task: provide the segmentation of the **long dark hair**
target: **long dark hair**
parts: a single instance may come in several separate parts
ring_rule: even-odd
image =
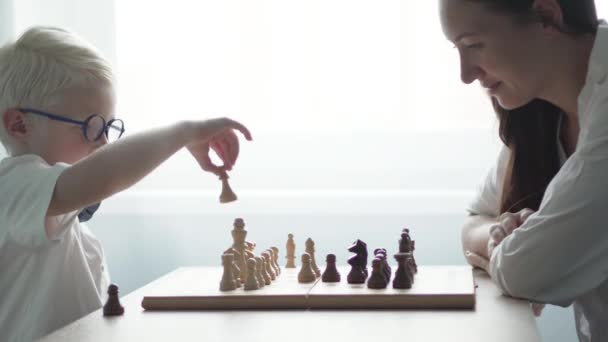
[[[560,108],[544,100],[536,99],[521,107],[511,110],[506,110],[499,105],[496,99],[492,97],[492,102],[499,121],[499,134],[501,139],[511,152],[504,180],[500,212],[515,212],[525,208],[538,210],[548,184],[559,170],[560,166],[557,141],[559,137],[558,128],[558,123],[563,112]],[[596,34],[598,23],[594,0],[557,0],[562,10],[563,16],[563,24],[559,26],[546,20],[541,13],[535,13],[533,6],[534,0],[468,0],[486,5],[489,9],[511,14],[515,18],[527,21],[544,21],[548,24],[556,26],[562,32],[575,35],[588,34]]]

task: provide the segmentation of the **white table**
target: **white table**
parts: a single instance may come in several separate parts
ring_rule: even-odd
[[[142,297],[172,277],[172,272],[120,299],[126,311],[123,316],[105,318],[100,309],[40,340],[45,342],[58,341],[64,342],[101,341],[228,341],[232,342],[271,341],[300,342],[323,341],[414,341],[513,342],[541,341],[536,322],[528,303],[503,296],[485,273],[476,270],[474,274],[477,289],[475,310],[286,310],[214,311],[144,311],[141,307]],[[217,267],[209,267],[210,279],[219,279],[222,271]]]

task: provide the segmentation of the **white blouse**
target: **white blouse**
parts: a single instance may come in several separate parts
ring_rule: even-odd
[[[608,26],[604,24],[599,26],[591,56],[585,85],[578,99],[580,131],[576,150],[566,161],[548,186],[539,208],[522,226],[507,237],[495,248],[490,260],[490,271],[492,279],[506,294],[539,302],[565,306],[574,305],[578,335],[581,341],[608,341],[608,247]],[[471,206],[470,211],[476,214],[498,216],[502,183],[509,151],[505,148],[501,153],[496,167],[489,175],[478,197]],[[562,149],[560,156],[565,159]]]

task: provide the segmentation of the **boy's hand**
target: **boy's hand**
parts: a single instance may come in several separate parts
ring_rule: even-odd
[[[226,118],[217,118],[194,123],[194,137],[192,142],[187,144],[187,148],[197,161],[203,170],[214,173],[218,176],[222,175],[227,171],[232,169],[238,157],[239,151],[239,143],[238,138],[234,131],[236,130],[242,133],[248,141],[252,140],[251,134],[247,128],[239,122]],[[215,165],[211,160],[209,154],[210,148],[213,149],[222,161],[224,165],[220,166]]]

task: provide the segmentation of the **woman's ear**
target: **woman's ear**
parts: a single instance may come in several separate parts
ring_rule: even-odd
[[[535,0],[532,6],[532,10],[537,16],[539,21],[543,26],[543,28],[547,29],[552,30],[556,29],[560,31],[565,27],[564,23],[563,12],[561,7],[557,0]]]
[[[27,135],[28,131],[25,119],[24,113],[19,110],[15,108],[9,108],[4,112],[2,116],[2,120],[3,126],[9,136],[19,141],[24,140]]]

